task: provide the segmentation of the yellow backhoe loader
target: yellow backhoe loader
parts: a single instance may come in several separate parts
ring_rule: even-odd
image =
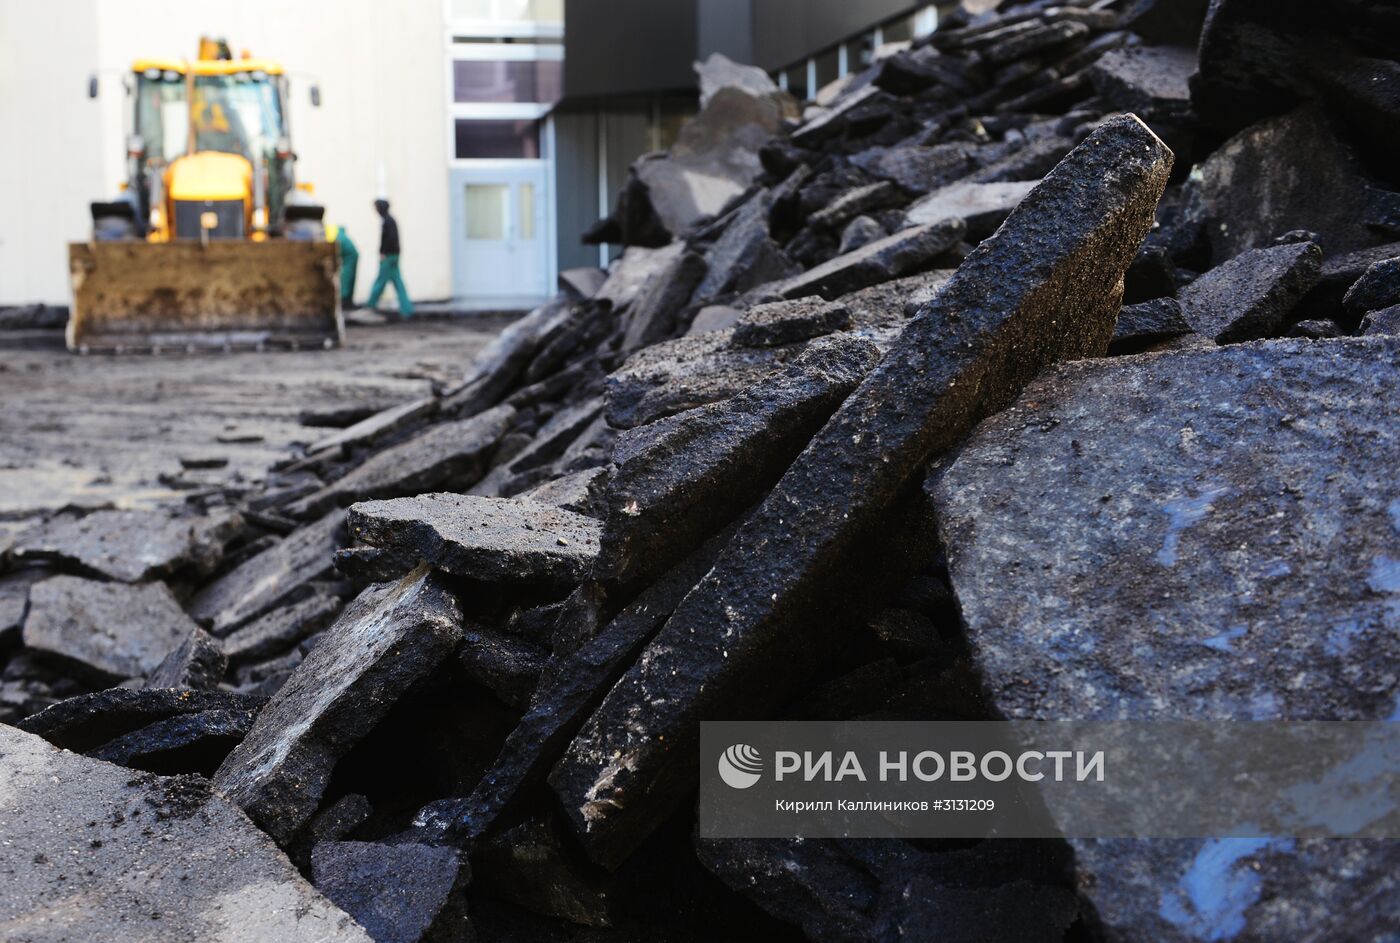
[[[316,203],[309,185],[297,185],[287,117],[288,79],[282,66],[269,60],[233,57],[225,41],[202,39],[196,60],[142,60],[134,63],[124,85],[131,100],[126,181],[117,200],[92,203],[92,240],[69,245],[73,300],[66,338],[70,350],[153,350],[196,347],[329,346],[343,341],[343,318],[339,303],[337,246],[326,241],[322,207]],[[97,78],[90,81],[89,96],[97,97]],[[319,105],[319,88],[311,86],[312,103]]]

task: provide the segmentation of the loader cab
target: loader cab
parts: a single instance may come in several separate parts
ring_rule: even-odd
[[[287,80],[280,65],[266,60],[202,59],[193,61],[141,61],[133,64],[134,96],[129,157],[128,189],[148,241],[231,239],[263,239],[289,233],[288,205],[296,196],[293,154],[286,117]]]

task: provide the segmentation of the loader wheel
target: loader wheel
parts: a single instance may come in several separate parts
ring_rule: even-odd
[[[131,220],[121,217],[104,217],[94,220],[93,236],[95,241],[116,241],[134,239],[137,235],[134,224]]]

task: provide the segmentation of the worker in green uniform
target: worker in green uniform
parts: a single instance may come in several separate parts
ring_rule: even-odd
[[[385,288],[391,283],[397,295],[400,315],[405,318],[413,317],[414,309],[401,274],[399,261],[401,248],[397,223],[389,211],[388,200],[380,199],[375,201],[374,205],[382,220],[379,269],[367,303],[369,308],[375,309]]]
[[[327,240],[337,245],[340,265],[341,280],[340,289],[342,308],[346,310],[353,310],[355,305],[353,300],[357,273],[358,252],[345,227],[331,225],[327,227]]]

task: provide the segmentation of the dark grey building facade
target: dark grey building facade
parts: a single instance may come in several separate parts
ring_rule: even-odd
[[[911,40],[936,28],[939,4],[906,0],[568,0],[565,11],[564,98],[553,112],[556,146],[556,200],[559,268],[599,264],[609,257],[610,249],[582,245],[580,235],[610,210],[631,163],[644,153],[669,147],[681,125],[697,108],[697,86],[693,63],[717,51],[736,61],[759,65],[799,99],[809,98],[825,85],[867,65],[881,45]]]

